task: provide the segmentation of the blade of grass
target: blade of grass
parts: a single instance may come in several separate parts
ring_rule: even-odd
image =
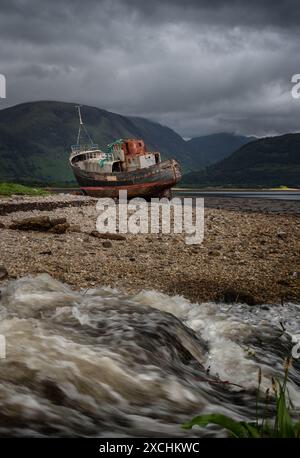
[[[220,414],[209,414],[207,415],[203,415],[197,416],[190,421],[184,424],[183,427],[185,429],[190,429],[195,425],[204,427],[210,424],[214,424],[220,426],[225,429],[226,429],[231,433],[233,437],[240,438],[245,437],[249,437],[249,431],[248,426],[245,428],[245,424],[236,421],[227,416]]]

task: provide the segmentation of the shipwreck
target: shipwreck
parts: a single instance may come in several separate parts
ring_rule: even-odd
[[[81,111],[78,105],[79,123],[79,129],[76,144],[72,146],[69,161],[77,181],[83,193],[90,196],[119,198],[119,190],[126,190],[128,198],[139,197],[149,198],[156,197],[171,197],[171,188],[181,179],[181,171],[180,164],[174,159],[161,161],[161,154],[157,151],[153,152],[147,151],[145,143],[142,139],[118,139],[107,146],[105,151],[101,150],[98,145],[93,142],[82,120]]]

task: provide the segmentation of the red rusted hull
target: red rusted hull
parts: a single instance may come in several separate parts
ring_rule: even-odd
[[[152,197],[161,197],[168,194],[168,192],[181,178],[181,171],[178,162],[174,160],[168,160],[147,168],[136,170],[132,172],[123,172],[111,174],[87,173],[73,166],[73,171],[81,188],[85,194],[96,197],[106,197],[119,198],[119,190],[126,190],[128,198],[141,197],[148,199]]]

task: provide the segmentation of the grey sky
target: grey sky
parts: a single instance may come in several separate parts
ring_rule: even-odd
[[[224,131],[258,135],[300,131],[300,99],[294,100],[291,96],[291,75],[300,72],[300,4],[296,1],[236,1],[132,0],[87,0],[83,1],[1,0],[0,19],[0,72],[7,76],[7,101],[0,100],[0,108],[25,101],[46,99],[79,102],[121,113],[147,117],[170,126],[186,137]]]

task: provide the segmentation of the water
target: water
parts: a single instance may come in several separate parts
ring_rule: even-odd
[[[300,191],[205,191],[194,189],[181,189],[173,188],[172,191],[173,195],[184,196],[207,197],[232,197],[243,198],[266,199],[284,200],[291,201],[300,201]],[[49,188],[52,193],[57,193],[68,194],[71,192],[78,192],[80,188]]]
[[[220,197],[241,198],[264,199],[280,200],[291,201],[300,201],[300,191],[261,191],[263,192],[255,191],[211,191],[191,190],[178,190],[174,189],[173,191],[174,195],[186,196],[203,197]]]
[[[152,437],[224,436],[225,432],[215,427],[185,431],[180,425],[200,413],[220,412],[231,415],[238,419],[255,419],[255,395],[258,367],[263,371],[262,392],[270,386],[270,376],[283,375],[282,362],[285,355],[291,351],[293,336],[300,334],[299,305],[273,306],[268,310],[259,306],[251,307],[244,305],[193,304],[181,297],[172,297],[153,291],[146,291],[134,296],[125,296],[116,290],[101,288],[80,292],[76,292],[45,274],[34,277],[27,277],[12,281],[3,289],[0,304],[0,332],[7,339],[7,358],[0,361],[0,436],[25,436]],[[296,413],[300,413],[300,366],[296,359],[290,372],[289,389]],[[282,333],[280,320],[288,332]],[[223,385],[220,380],[232,383]]]

